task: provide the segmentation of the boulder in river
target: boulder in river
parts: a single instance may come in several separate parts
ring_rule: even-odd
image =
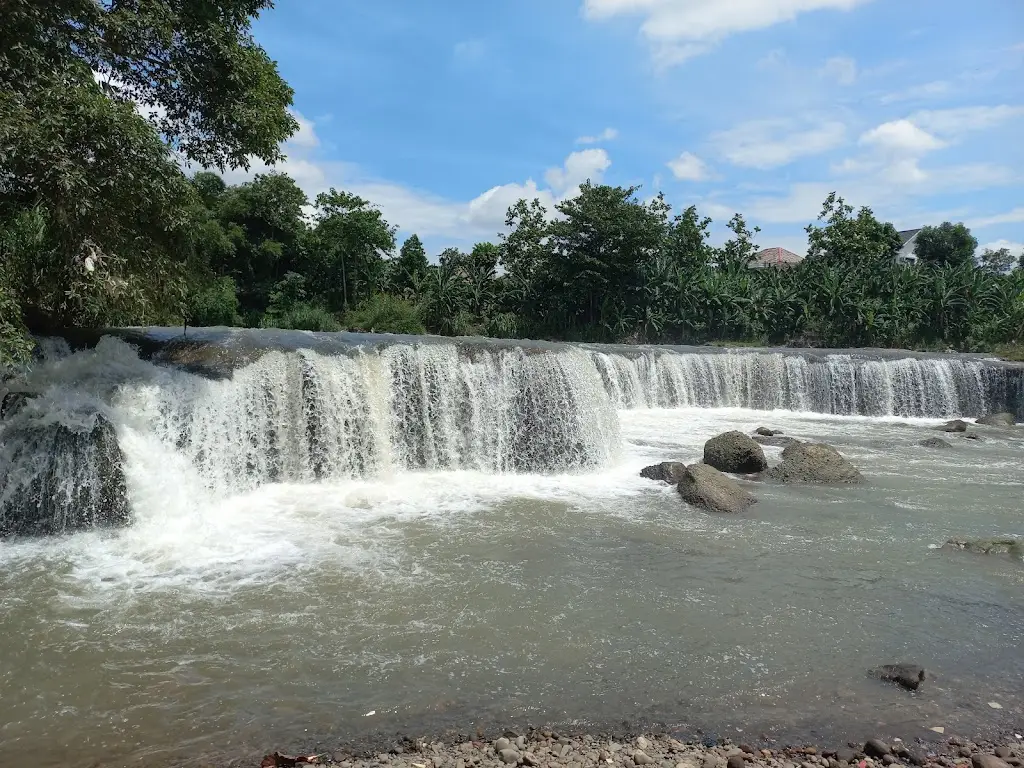
[[[113,424],[101,414],[94,414],[91,425],[71,426],[28,418],[20,413],[17,419],[4,425],[0,434],[0,536],[63,534],[85,529],[128,525],[132,521],[123,466],[124,459]]]
[[[762,426],[760,426],[755,429],[755,434],[758,435],[768,437],[778,436],[783,434],[781,430],[775,430]]]
[[[0,388],[0,419],[13,417],[20,409],[26,405],[29,399],[25,393],[8,391],[8,390]]]
[[[928,448],[937,449],[948,449],[953,447],[951,443],[944,439],[939,437],[930,437],[919,442],[918,445]]]
[[[756,502],[756,498],[745,490],[733,479],[708,464],[697,463],[686,467],[678,483],[678,491],[684,500],[707,511],[727,513],[741,513]]]
[[[1005,554],[1017,559],[1024,559],[1024,538],[1010,537],[999,537],[1001,538],[981,539],[951,538],[943,545],[942,549],[968,552],[976,554]]]
[[[956,419],[935,427],[936,430],[949,433],[959,433],[966,432],[968,425],[964,420]]]
[[[925,671],[922,667],[912,664],[901,663],[897,664],[884,665],[872,671],[872,674],[883,680],[895,683],[909,690],[917,690],[925,679],[926,675]]]
[[[712,438],[704,444],[704,463],[720,471],[746,474],[760,472],[767,468],[767,463],[761,446],[749,436],[739,431],[730,431]]]
[[[976,424],[989,426],[1002,427],[1013,427],[1016,423],[1016,418],[1013,413],[1005,412],[1001,412],[980,417],[976,420]]]
[[[782,453],[783,461],[765,474],[768,479],[784,483],[806,483],[835,485],[858,483],[863,480],[861,473],[833,447],[823,443],[798,443],[788,446]]]
[[[665,461],[658,464],[645,467],[640,471],[640,476],[647,479],[662,481],[671,484],[677,484],[687,466],[680,462]]]

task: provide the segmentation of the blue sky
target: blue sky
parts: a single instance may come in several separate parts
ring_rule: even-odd
[[[403,237],[416,231],[433,251],[498,237],[507,207],[521,197],[540,197],[548,206],[572,194],[583,180],[642,185],[642,197],[663,191],[674,208],[693,204],[715,220],[715,241],[734,210],[762,228],[758,243],[804,252],[804,228],[831,189],[906,229],[949,219],[968,223],[982,244],[1006,243],[1024,249],[1024,5],[1012,0],[749,0],[305,0],[283,3],[257,21],[254,31],[293,88],[302,130],[287,143],[288,160],[281,165],[311,196],[332,186],[355,192],[378,204]]]

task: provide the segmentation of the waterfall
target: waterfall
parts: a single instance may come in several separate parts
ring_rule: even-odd
[[[304,482],[368,476],[413,469],[444,470],[469,469],[484,472],[566,472],[601,466],[610,460],[619,447],[619,422],[595,367],[586,352],[570,349],[551,354],[536,354],[522,349],[464,350],[453,344],[395,345],[378,351],[354,350],[352,354],[327,356],[308,350],[268,352],[227,379],[211,380],[181,371],[144,385],[122,387],[116,405],[119,410],[144,415],[162,441],[186,456],[210,486],[224,492],[237,492],[274,482]]]
[[[1007,384],[1009,368],[994,367],[978,359],[928,358],[873,359],[842,354],[820,356],[772,352],[673,353],[648,351],[637,354],[594,352],[594,359],[616,408],[736,407],[767,410],[782,409],[840,415],[931,417],[977,416],[998,409],[1018,410],[1023,404]]]
[[[0,391],[0,534],[62,532],[78,528],[126,524],[132,518],[120,444],[127,430],[149,441],[154,455],[168,456],[216,495],[227,496],[279,482],[310,483],[393,475],[412,470],[470,470],[486,473],[556,473],[594,470],[615,460],[621,441],[617,410],[682,407],[776,409],[848,415],[950,418],[1010,410],[1024,417],[1024,367],[973,358],[860,353],[856,354],[623,347],[371,337],[348,334],[299,335],[282,344],[281,337],[246,330],[215,341],[192,340],[187,370],[165,358],[141,359],[135,348],[115,336],[104,337],[95,347],[72,353],[60,340],[47,343],[38,363],[9,395]],[[204,376],[196,345],[230,366]]]

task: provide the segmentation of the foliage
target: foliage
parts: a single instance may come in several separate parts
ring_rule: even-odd
[[[208,166],[246,166],[252,155],[270,163],[280,158],[280,143],[298,126],[288,110],[292,93],[249,31],[251,20],[271,3],[267,0],[214,0],[202,3],[167,0],[127,3],[86,0],[11,0],[5,3],[0,31],[0,225],[6,245],[0,288],[0,356],[24,353],[23,330],[50,331],[65,326],[181,322],[192,308],[189,303],[217,273],[233,244],[217,234],[206,196],[217,196],[215,184],[191,185],[178,165],[182,157]]]
[[[962,223],[955,224],[945,222],[937,227],[924,227],[917,235],[915,243],[915,253],[923,263],[939,266],[954,266],[973,263],[978,246],[978,242],[971,234],[969,229]]]
[[[980,256],[980,263],[982,268],[990,272],[997,274],[1005,274],[1015,267],[1016,258],[1007,247],[1003,247],[998,249],[985,248]]]
[[[398,258],[395,262],[389,286],[391,290],[400,296],[411,298],[418,296],[429,271],[429,264],[426,252],[421,241],[417,235],[413,234],[401,246]]]
[[[197,292],[190,300],[186,315],[187,322],[195,326],[233,326],[240,325],[239,304],[234,281],[231,277],[221,277],[213,280]]]
[[[425,330],[416,307],[408,301],[396,296],[385,294],[378,294],[365,300],[347,314],[345,318],[345,325],[354,330],[381,333],[408,334],[424,334]]]

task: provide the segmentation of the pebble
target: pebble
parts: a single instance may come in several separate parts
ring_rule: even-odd
[[[633,755],[633,760],[636,765],[649,765],[655,761],[642,750],[637,750]]]
[[[646,750],[650,747],[650,742],[643,736],[641,736],[636,739],[636,744],[639,750]]]
[[[496,740],[493,744],[496,753],[500,753],[504,750],[511,748],[511,741],[507,738],[503,737]]]
[[[727,768],[745,768],[745,762],[742,754],[737,752],[729,757],[727,761]]]
[[[1002,759],[1005,759],[1012,756],[1012,753],[1009,747],[1005,746],[999,746],[994,750],[995,756],[996,756]]]
[[[976,753],[970,757],[974,768],[1008,768],[1008,764],[998,757],[982,753]]]
[[[865,743],[863,750],[865,754],[871,757],[883,757],[891,752],[889,745],[878,739],[871,739]]]
[[[512,765],[518,763],[520,759],[520,754],[516,750],[509,748],[498,750],[499,758],[506,764]]]

